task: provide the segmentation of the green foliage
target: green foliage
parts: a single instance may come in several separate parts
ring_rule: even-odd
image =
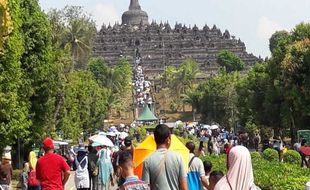
[[[255,161],[262,159],[262,157],[260,153],[258,152],[251,152],[251,158],[254,162]]]
[[[22,0],[21,2],[22,20],[21,31],[23,35],[24,43],[24,51],[21,60],[21,66],[23,69],[23,84],[24,84],[20,90],[21,95],[28,101],[29,109],[29,114],[32,121],[32,125],[30,129],[31,135],[28,139],[38,139],[35,141],[41,140],[42,136],[48,128],[52,117],[53,108],[54,104],[53,99],[55,96],[56,87],[54,83],[56,80],[56,66],[52,61],[52,56],[51,29],[47,17],[40,7],[37,0]]]
[[[170,66],[167,68],[162,76],[162,81],[163,79],[165,83],[169,90],[169,95],[174,103],[172,107],[174,109],[172,110],[179,108],[175,106],[178,106],[181,102],[182,104],[182,97],[189,94],[186,94],[193,89],[195,81],[196,78],[199,73],[199,69],[198,65],[194,60],[190,59],[186,59],[180,66],[179,68],[173,67],[175,66]]]
[[[269,48],[273,56],[282,57],[285,55],[286,50],[286,46],[291,42],[291,38],[289,33],[286,31],[276,31],[272,36],[269,41]]]
[[[68,86],[66,86],[65,91],[64,103],[60,111],[59,122],[57,126],[58,135],[65,139],[72,139],[76,140],[80,135],[81,132],[88,133],[92,133],[99,129],[103,128],[103,121],[105,117],[107,100],[106,94],[106,90],[100,87],[94,79],[92,73],[87,71],[73,71],[68,77]]]
[[[131,91],[131,82],[133,75],[132,69],[129,63],[126,59],[120,59],[117,64],[116,68],[111,68],[107,66],[102,58],[95,58],[90,60],[90,62],[88,66],[88,70],[92,72],[96,80],[100,86],[107,89],[107,105],[109,114],[112,109],[123,110],[129,106],[131,94],[130,89]]]
[[[13,170],[12,179],[12,180],[17,181],[19,181],[21,173],[24,171],[20,170]]]
[[[310,173],[309,169],[301,168],[296,165],[286,164],[278,162],[271,162],[258,157],[258,153],[251,153],[252,158],[252,162],[254,174],[254,180],[255,184],[263,190],[274,190],[272,189],[281,190],[285,190],[290,189],[295,190],[304,189],[305,184],[310,180]],[[203,160],[208,160],[212,162],[214,170],[218,170],[226,172],[226,155],[220,155],[219,157],[215,156],[210,156],[202,157]]]
[[[293,150],[289,150],[284,154],[283,159],[283,161],[287,163],[294,164],[298,164],[296,165],[300,164],[301,158],[300,154],[297,151]]]
[[[241,60],[237,55],[232,52],[228,50],[223,50],[219,52],[217,56],[217,61],[220,66],[224,67],[225,71],[229,73],[235,71],[240,71],[244,69],[245,65],[244,61]]]
[[[20,95],[20,90],[23,85],[23,73],[20,60],[24,52],[23,41],[23,36],[21,32],[21,26],[22,22],[21,17],[22,12],[21,10],[20,1],[14,0],[8,2],[8,6],[11,11],[10,12],[12,18],[13,30],[9,37],[4,44],[4,54],[0,56],[0,134],[1,138],[0,145],[0,152],[6,144],[10,144],[15,141],[18,137],[22,138],[26,136],[28,132],[28,129],[31,124],[31,122],[28,117],[28,102]]]
[[[301,41],[305,39],[310,39],[310,23],[305,23],[303,22],[299,24],[295,26],[295,27],[292,32],[292,37],[293,41]]]
[[[77,68],[84,68],[87,64],[87,63],[92,51],[92,44],[96,35],[96,31],[95,22],[92,20],[90,15],[86,14],[80,6],[67,6],[61,10],[54,9],[50,10],[48,14],[51,25],[54,32],[53,39],[54,43],[61,48],[67,49],[66,48],[70,49],[71,55],[73,59],[73,66]]]
[[[204,156],[206,157],[202,157],[200,158],[204,161],[207,160],[211,162],[212,164],[212,170],[216,170],[221,171],[224,173],[228,172],[227,171],[226,164],[226,157],[228,157],[224,154],[219,154],[221,155],[217,156],[213,154],[212,155]]]
[[[233,127],[236,121],[236,116],[238,112],[236,105],[237,100],[236,85],[240,79],[240,75],[237,73],[228,74],[226,73],[222,73],[210,79],[204,83],[200,84],[200,86],[196,89],[202,93],[201,98],[199,103],[200,107],[199,108],[199,112],[202,116],[202,121],[211,123],[215,121],[224,126],[229,127]]]
[[[265,150],[264,150],[263,154],[263,158],[269,161],[279,161],[279,156],[277,151],[273,149],[269,148]]]

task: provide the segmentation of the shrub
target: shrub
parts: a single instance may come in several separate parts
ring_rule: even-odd
[[[19,179],[20,174],[21,176],[22,170],[17,169],[15,169],[17,170],[13,170],[12,180],[18,181]]]
[[[299,167],[299,166],[286,163],[274,162],[270,162],[266,160],[262,159],[256,159],[259,153],[251,153],[254,175],[255,184],[263,190],[295,190],[304,189],[305,184],[310,180],[310,170],[308,169]],[[213,170],[218,170],[226,172],[226,155],[221,154],[219,157],[213,156],[208,156],[202,157],[202,160],[208,160],[212,162],[213,166]]]
[[[288,150],[284,155],[283,160],[285,161],[283,162],[294,164],[299,164],[301,160],[301,156],[300,155],[297,151],[293,150]]]
[[[260,153],[258,152],[251,152],[251,156],[252,160],[257,160],[262,159],[262,157]]]
[[[279,161],[279,156],[277,151],[273,149],[270,148],[266,149],[263,153],[263,158],[269,161]]]

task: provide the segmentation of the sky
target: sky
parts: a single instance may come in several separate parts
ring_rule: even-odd
[[[243,41],[246,45],[248,52],[261,57],[270,56],[269,45],[269,39],[275,31],[284,30],[291,31],[295,26],[301,22],[310,22],[310,0],[139,0],[142,9],[148,13],[150,22],[153,20],[166,22],[167,20],[173,27],[176,22],[192,26],[196,25],[201,28],[206,24],[211,27],[215,24],[222,32],[228,29],[230,33]],[[42,8],[46,11],[52,8],[56,8],[60,9],[68,5],[75,5],[82,6],[87,13],[91,14],[97,25],[97,28],[100,29],[103,23],[108,24],[117,22],[121,23],[121,16],[124,11],[128,10],[130,0],[39,0]]]

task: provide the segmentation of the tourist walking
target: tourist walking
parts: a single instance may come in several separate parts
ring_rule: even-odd
[[[157,147],[156,151],[144,161],[143,166],[142,180],[150,184],[150,188],[153,190],[187,190],[187,186],[186,177],[187,177],[184,166],[182,157],[178,154],[168,150],[170,146],[171,142],[171,134],[168,125],[160,124],[156,126],[154,132],[154,136]]]
[[[10,163],[11,159],[10,155],[5,155],[2,160],[2,162],[0,166],[0,187],[4,190],[10,190],[10,186],[12,177],[13,171],[12,167]]]
[[[206,159],[203,163],[205,174],[207,181],[207,185],[208,185],[207,189],[209,190],[209,186],[210,184],[209,182],[210,174],[212,171],[212,167],[213,167],[211,162],[207,160]]]
[[[125,179],[125,182],[120,186],[119,190],[150,190],[150,188],[147,183],[144,182],[138,179],[139,178],[134,175],[134,167],[133,158],[131,152],[127,150],[120,152],[118,156],[118,163],[121,176]]]
[[[220,179],[224,176],[223,172],[219,171],[212,171],[210,174],[209,181],[209,185],[208,190],[214,190],[215,185],[217,184]]]
[[[195,145],[193,142],[189,142],[187,143],[186,144],[186,148],[187,147],[190,153],[189,157],[188,172],[187,177],[188,189],[193,190],[201,190],[203,186],[206,188],[208,187],[208,183],[207,179],[205,175],[204,166],[202,160],[198,157],[196,157],[194,153],[195,149]]]
[[[259,188],[254,184],[254,180],[251,157],[249,151],[246,147],[242,146],[235,146],[230,150],[228,160],[229,165],[228,166],[229,168],[227,174],[223,177],[221,179],[215,186],[214,190],[259,190]]]
[[[110,183],[111,181],[111,185],[114,186],[113,179],[113,168],[111,160],[111,151],[109,151],[107,147],[103,147],[99,152],[99,159],[98,164],[99,162],[99,182],[100,190],[109,190],[110,188]]]
[[[24,162],[23,165],[23,170],[20,176],[18,185],[17,186],[17,187],[22,189],[23,190],[28,190],[28,174],[30,170],[29,165],[29,163],[28,162]]]
[[[97,154],[96,149],[89,145],[88,148],[89,153],[88,156],[88,166],[89,164],[88,168],[90,181],[90,189],[93,190],[97,190],[98,182],[99,167],[98,166],[98,158]]]
[[[28,190],[40,190],[40,184],[36,176],[36,170],[37,160],[37,156],[35,152],[34,151],[30,151],[28,159],[29,159],[29,165],[28,182]]]
[[[77,151],[77,154],[74,159],[74,163],[73,168],[75,171],[75,177],[74,179],[77,190],[88,190],[90,187],[90,180],[88,168],[89,163],[88,161],[87,152],[84,146],[80,146]]]
[[[45,152],[44,156],[39,159],[36,165],[36,175],[37,179],[41,182],[41,186],[43,190],[64,190],[64,187],[70,175],[70,168],[66,162],[65,162],[64,158],[59,155],[54,153],[54,149],[53,140],[50,138],[46,138],[43,142],[43,148]]]

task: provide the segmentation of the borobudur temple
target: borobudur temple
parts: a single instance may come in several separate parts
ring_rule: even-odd
[[[97,33],[94,45],[94,56],[99,56],[103,57],[109,66],[114,66],[121,57],[126,57],[134,66],[136,57],[141,59],[140,63],[150,79],[154,78],[163,72],[168,65],[178,66],[187,58],[192,58],[198,63],[200,68],[207,75],[218,72],[219,68],[216,59],[218,52],[225,49],[233,52],[239,56],[249,66],[255,64],[259,59],[252,54],[247,53],[245,44],[240,40],[230,34],[228,30],[222,31],[214,25],[211,29],[206,24],[201,30],[194,24],[192,28],[178,23],[172,28],[168,22],[164,23],[157,23],[153,20],[150,24],[147,13],[142,10],[138,0],[131,0],[129,10],[123,13],[122,18],[122,24],[117,23],[112,26],[103,24],[101,30]]]

